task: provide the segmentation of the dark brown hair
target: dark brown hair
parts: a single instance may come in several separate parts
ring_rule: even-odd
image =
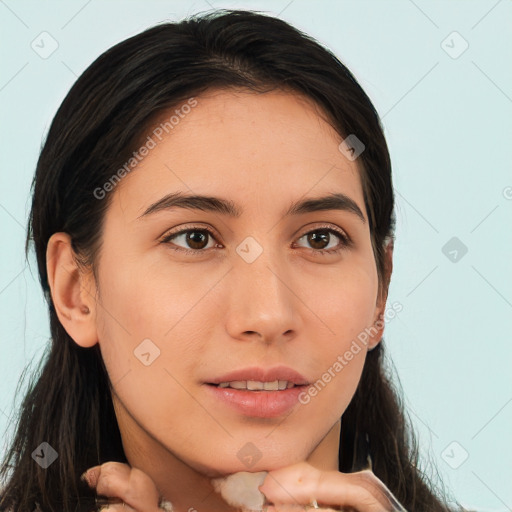
[[[82,263],[93,267],[101,241],[103,219],[111,196],[99,201],[94,193],[125,163],[152,122],[167,110],[205,91],[232,87],[261,92],[278,89],[295,91],[315,101],[342,138],[354,133],[366,146],[359,158],[364,197],[379,280],[379,293],[386,293],[390,268],[386,268],[384,254],[385,242],[394,236],[394,201],[390,159],[379,117],[371,102],[350,71],[333,54],[310,37],[279,19],[252,11],[222,10],[196,15],[177,23],[162,23],[112,47],[95,60],[74,84],[55,115],[40,155],[33,183],[33,198],[26,249],[34,244],[40,279],[49,307],[51,341],[23,399],[14,439],[0,471],[0,477],[10,475],[1,494],[0,509],[18,512],[33,512],[38,505],[43,511],[91,510],[91,492],[78,478],[86,468],[108,461],[126,462],[111,399],[110,382],[97,344],[88,350],[76,345],[59,322],[51,299],[46,270],[46,247],[51,234],[63,231],[70,235],[74,251]],[[363,468],[370,454],[374,472],[410,512],[449,510],[440,496],[419,470],[417,446],[399,394],[393,387],[388,366],[383,363],[384,341],[368,354],[358,388],[342,419],[339,459],[339,471],[350,472]],[[44,470],[30,456],[41,442],[47,442],[60,454],[56,461]]]

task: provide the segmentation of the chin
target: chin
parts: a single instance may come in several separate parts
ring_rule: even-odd
[[[267,472],[275,470],[306,460],[306,457],[296,456],[287,456],[282,453],[276,453],[271,457],[263,457],[255,463],[250,464],[230,458],[229,460],[222,460],[218,459],[214,467],[203,465],[196,462],[191,465],[198,471],[209,478],[216,478],[225,477],[236,473],[243,472],[257,473],[263,471]]]

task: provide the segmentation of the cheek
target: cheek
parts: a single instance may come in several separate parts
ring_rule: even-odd
[[[317,402],[318,408],[324,408],[326,404],[336,404],[336,408],[331,407],[332,419],[338,417],[346,408],[356,389],[361,376],[367,351],[366,343],[368,339],[369,327],[373,325],[377,291],[377,276],[375,267],[368,263],[346,267],[344,272],[340,272],[329,281],[329,285],[321,296],[317,288],[315,303],[322,320],[329,328],[326,335],[321,338],[319,347],[314,351],[316,362],[320,373],[314,385],[303,397],[303,404]],[[322,297],[319,302],[318,297]]]
[[[193,325],[191,312],[200,297],[206,294],[212,284],[207,282],[190,278],[190,273],[177,266],[156,265],[150,261],[142,262],[125,254],[123,258],[114,253],[103,258],[99,273],[101,305],[98,309],[98,335],[103,356],[112,381],[119,379],[129,371],[134,372],[146,368],[145,363],[150,363],[151,370],[168,368],[173,372],[173,361],[180,361],[180,367],[186,371],[188,362],[193,360],[191,353],[198,350],[198,336],[179,336],[185,332],[193,333],[197,331],[197,323]],[[170,342],[178,336],[178,343]]]
[[[331,338],[330,346],[339,350],[346,350],[352,341],[373,324],[375,318],[378,283],[376,268],[370,260],[355,259],[342,268],[328,280],[328,285],[322,293],[317,287],[315,291],[315,296],[310,298],[313,304],[319,304],[321,318],[330,329]]]
[[[102,356],[115,392],[128,411],[142,423],[150,416],[152,425],[165,425],[166,436],[183,435],[181,424],[170,421],[169,411],[185,411],[192,417],[203,417],[204,412],[191,397],[188,391],[193,389],[194,373],[202,347],[208,340],[202,329],[198,329],[198,319],[195,315],[194,305],[206,294],[215,281],[214,277],[205,281],[190,279],[190,274],[178,268],[171,272],[169,268],[137,264],[125,259],[122,264],[108,265],[106,259],[100,279],[102,306],[99,310],[98,331]],[[187,432],[190,436],[203,424],[199,421],[187,423]]]
[[[183,385],[192,390],[199,380],[198,369],[220,319],[216,286],[225,274],[225,268],[221,268],[192,272],[192,265],[182,265],[169,262],[162,253],[147,258],[123,256],[106,251],[99,270],[102,307],[98,308],[99,315],[98,328],[101,352],[112,383],[120,382],[116,392],[133,407],[152,406],[160,400],[159,406],[167,402],[167,410],[191,402],[190,397],[183,390]],[[218,354],[212,353],[211,357],[214,362]]]
[[[215,283],[215,276],[210,275],[194,276],[189,266],[184,266],[166,261],[165,256],[158,252],[155,257],[125,256],[121,259],[114,254],[102,261],[103,267],[100,279],[104,310],[105,323],[126,338],[128,333],[132,342],[136,342],[136,337],[151,338],[162,341],[169,336],[171,332],[188,314]]]

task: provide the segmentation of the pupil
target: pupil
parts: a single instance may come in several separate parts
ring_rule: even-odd
[[[328,239],[329,233],[325,231],[320,231],[313,234],[309,235],[309,242],[314,248],[321,249],[328,245]],[[322,246],[324,247],[319,247],[315,246],[319,239],[326,243]],[[320,233],[320,236],[317,234]]]
[[[206,239],[206,234],[198,231],[193,231],[195,232],[188,233],[187,236],[187,243],[193,248],[198,249],[203,248],[201,243],[205,244],[204,243]],[[194,236],[194,234],[198,235],[198,237]],[[196,245],[198,244],[199,246]]]

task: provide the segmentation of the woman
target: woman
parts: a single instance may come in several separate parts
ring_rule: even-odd
[[[214,479],[240,472],[268,472],[260,488],[271,510],[303,509],[307,504],[330,510],[385,510],[440,511],[449,509],[417,467],[417,450],[398,397],[383,368],[383,322],[396,305],[385,305],[392,267],[394,216],[390,159],[378,116],[371,102],[347,68],[325,48],[281,20],[249,11],[221,11],[156,26],[109,49],[80,76],[57,112],[37,163],[27,245],[34,241],[41,282],[49,304],[52,345],[40,375],[26,397],[15,438],[0,474],[13,470],[1,494],[0,510],[89,510],[100,507],[96,495],[105,496],[112,510],[154,512],[170,501],[174,511],[234,511],[212,485]]]

